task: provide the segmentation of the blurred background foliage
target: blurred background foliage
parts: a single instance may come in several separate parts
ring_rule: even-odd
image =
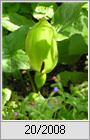
[[[3,39],[2,60],[3,77],[2,102],[2,113],[3,119],[10,120],[51,120],[88,120],[88,3],[86,2],[60,3],[46,2],[48,3],[43,2],[23,3],[19,3],[4,2],[2,6],[3,9],[2,14]],[[55,28],[57,32],[56,41],[57,39],[58,50],[59,56],[58,63],[56,67],[52,72],[48,74],[46,83],[39,93],[32,91],[32,85],[30,79],[34,82],[33,79],[34,72],[31,67],[29,63],[29,59],[25,52],[25,41],[28,30],[44,16]]]

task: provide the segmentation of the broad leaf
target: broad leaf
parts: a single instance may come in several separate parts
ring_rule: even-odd
[[[11,95],[11,90],[7,88],[3,88],[2,93],[2,99],[3,103],[2,101],[3,105],[4,106],[7,102],[8,100],[9,102]]]
[[[23,50],[25,46],[25,41],[27,32],[29,27],[27,26],[25,26],[16,31],[12,33],[7,36],[4,37],[3,42],[3,71],[6,72],[11,72],[15,71],[19,69],[28,69],[30,68],[29,61],[28,57]]]
[[[76,63],[82,54],[84,54],[88,52],[88,46],[85,44],[84,39],[80,34],[76,34],[72,35],[69,39],[66,39],[62,41],[58,42],[58,48],[59,58],[58,62],[60,63],[67,64],[72,64]]]
[[[30,69],[29,58],[28,57],[23,50],[20,49],[16,51],[12,54],[14,55],[10,54],[12,55],[9,55],[9,57],[3,58],[2,62],[3,64],[3,71],[6,72],[14,72],[18,70],[19,69]]]
[[[4,15],[2,19],[2,23],[3,27],[10,31],[12,31],[12,32],[18,29],[24,25],[29,25],[30,28],[34,23],[32,20],[33,19],[28,19],[24,16],[22,16],[16,13],[9,13],[8,15]]]
[[[61,83],[65,86],[67,86],[69,81],[70,81],[74,84],[82,83],[84,81],[88,79],[87,71],[86,73],[82,72],[78,72],[74,71],[73,72],[65,71],[63,73],[62,71],[59,75],[58,73],[58,78],[60,78]]]
[[[71,26],[69,25],[73,23],[71,22],[74,22],[78,16],[80,12],[82,4],[83,3],[74,3],[76,2],[70,3],[71,2],[67,3],[62,3],[56,11],[54,15],[54,20],[53,18],[54,22],[53,20],[55,26],[57,27],[59,24],[61,30],[63,27],[64,29],[68,26]]]

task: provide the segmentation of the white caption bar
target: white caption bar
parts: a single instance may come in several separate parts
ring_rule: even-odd
[[[9,122],[5,121],[1,123],[1,138],[4,139],[89,139],[89,123],[88,121],[76,122],[71,122],[67,121],[69,122],[58,121],[54,122],[50,121],[51,122],[47,121],[48,122],[40,121],[32,121],[20,122],[16,121],[12,122],[11,121]]]

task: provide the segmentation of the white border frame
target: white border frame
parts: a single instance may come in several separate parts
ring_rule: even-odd
[[[38,122],[36,121],[44,122],[48,121],[49,122],[61,122],[59,121],[64,122],[68,122],[68,121],[72,122],[70,121],[75,122],[85,122],[90,121],[90,111],[89,104],[90,106],[89,98],[90,100],[89,90],[90,92],[89,86],[90,82],[89,81],[89,75],[90,77],[89,72],[90,69],[89,68],[90,64],[89,66],[90,55],[89,42],[89,18],[90,14],[89,16],[90,9],[89,6],[90,8],[89,1],[85,0],[84,1],[76,0],[71,1],[73,0],[65,1],[67,0],[63,1],[65,0],[57,1],[50,1],[52,0],[48,1],[50,0],[46,1],[48,0],[44,1],[46,0],[42,1],[44,0],[39,1],[41,0],[36,1],[32,0],[34,1],[30,0],[32,1],[27,0],[29,1],[26,0],[26,1],[21,0],[23,1],[19,0],[20,1],[15,0],[17,1],[13,0],[14,1],[10,0],[12,1],[8,0],[4,0],[2,1],[1,2],[1,19],[2,17],[2,4],[6,2],[9,3],[16,2],[16,3],[20,2],[24,3],[28,3],[32,2],[30,3],[39,2],[53,2],[51,3],[56,2],[88,2],[88,120],[2,120],[2,112],[1,114],[0,118],[1,116],[1,123],[2,121],[5,122],[19,122],[17,121],[24,122],[29,122],[27,121],[32,122]],[[1,76],[1,92],[2,90],[2,77],[3,79],[2,74],[2,22],[1,25],[1,57],[0,55],[1,61],[1,74],[0,72]],[[2,93],[1,95],[1,113],[2,111]]]
[[[70,0],[68,1],[64,0],[66,1],[62,0],[58,1],[59,0],[55,1],[43,0],[39,1],[41,0],[35,1],[33,0],[29,1],[31,0],[22,1],[24,0],[20,1],[22,0],[16,1],[18,0],[14,1],[16,0],[8,0],[10,1],[6,0],[2,0],[1,3],[0,7],[1,5],[1,19],[2,17],[2,3],[8,2],[9,3],[16,2],[16,3],[20,2],[27,3],[32,2],[30,3],[39,2],[53,2],[51,3],[56,2],[88,2],[88,120],[2,120],[2,94],[1,95],[0,94],[1,100],[1,108],[0,109],[1,113],[0,118],[0,122],[3,122],[1,121],[6,122],[19,122],[17,121],[24,122],[29,122],[27,121],[32,122],[38,122],[36,121],[44,122],[48,121],[49,122],[58,122],[56,121],[61,122],[59,121],[64,122],[70,122],[68,121],[72,122],[70,121],[75,122],[85,122],[89,121],[89,127],[90,125],[90,107],[89,109],[90,103],[90,94],[89,93],[90,89],[90,85],[89,87],[90,81],[89,83],[90,76],[89,72],[90,68],[89,62],[90,58],[90,53],[89,44],[90,46],[89,42],[90,44],[89,39],[89,30],[90,24],[89,26],[90,21],[90,17],[89,12],[90,14],[90,7],[89,9],[90,5],[90,1],[88,0],[81,1],[83,0],[79,1],[81,0]],[[0,78],[1,82],[1,86],[0,84],[1,92],[2,93],[2,24],[1,22],[1,49],[0,47],[1,51],[0,53],[1,53],[0,57],[1,59],[1,70],[0,75],[1,73],[1,80]],[[90,137],[90,131],[89,133],[89,139]]]
[[[6,3],[4,2],[10,3],[15,2],[16,3],[20,2],[23,3],[27,3],[34,2],[32,3],[37,2],[48,2],[46,3],[51,2],[53,2],[51,3],[56,2],[63,2],[61,1],[44,1],[46,0],[42,1],[44,0],[39,1],[41,0],[37,1],[26,1],[28,0],[24,1],[20,1],[22,0],[17,1],[13,0],[13,1],[8,0],[6,1],[2,1],[1,4],[1,19],[2,17],[2,3]],[[89,89],[88,91],[88,120],[50,120],[51,121],[89,121]],[[69,0],[67,1],[62,1],[65,2],[88,2],[88,29],[89,27],[89,1],[84,1],[86,0],[82,1],[78,0],[80,1],[75,0],[77,1],[73,0],[75,1],[70,0],[72,1]],[[1,121],[33,121],[31,120],[2,120],[2,112],[1,114]],[[88,59],[88,90],[89,88],[89,57]],[[89,30],[88,32],[88,45],[89,43]],[[89,55],[89,44],[88,46],[88,57]],[[2,45],[2,35],[1,37],[1,47]],[[1,82],[2,80],[2,70],[1,72]],[[2,81],[1,83],[1,91],[2,89]],[[2,59],[2,52],[1,54],[1,61]],[[1,104],[1,111],[2,109],[2,102]],[[2,34],[2,28],[1,29],[1,36]],[[1,97],[1,103],[2,101],[2,95]],[[2,46],[1,48],[1,53],[2,51]],[[1,66],[1,71],[2,69],[2,64]],[[44,120],[38,120],[38,121],[42,121]],[[2,27],[2,23],[1,22],[1,27]],[[37,122],[37,120],[36,120],[33,120],[35,121]],[[49,121],[49,120],[45,120],[48,121]]]

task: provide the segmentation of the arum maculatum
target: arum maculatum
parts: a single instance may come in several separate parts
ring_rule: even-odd
[[[36,79],[39,78],[39,76],[42,81],[41,87],[45,82],[44,82],[46,78],[45,74],[46,74],[52,71],[56,65],[58,60],[58,53],[56,39],[55,37],[56,33],[54,28],[47,20],[43,18],[44,19],[42,19],[31,28],[28,33],[26,39],[25,48],[26,52],[29,57],[31,66],[32,66],[32,69],[36,71],[39,74],[35,74],[35,81],[40,81]],[[38,87],[37,83],[36,84]],[[44,78],[41,78],[42,77]],[[40,88],[40,85],[39,86]]]

